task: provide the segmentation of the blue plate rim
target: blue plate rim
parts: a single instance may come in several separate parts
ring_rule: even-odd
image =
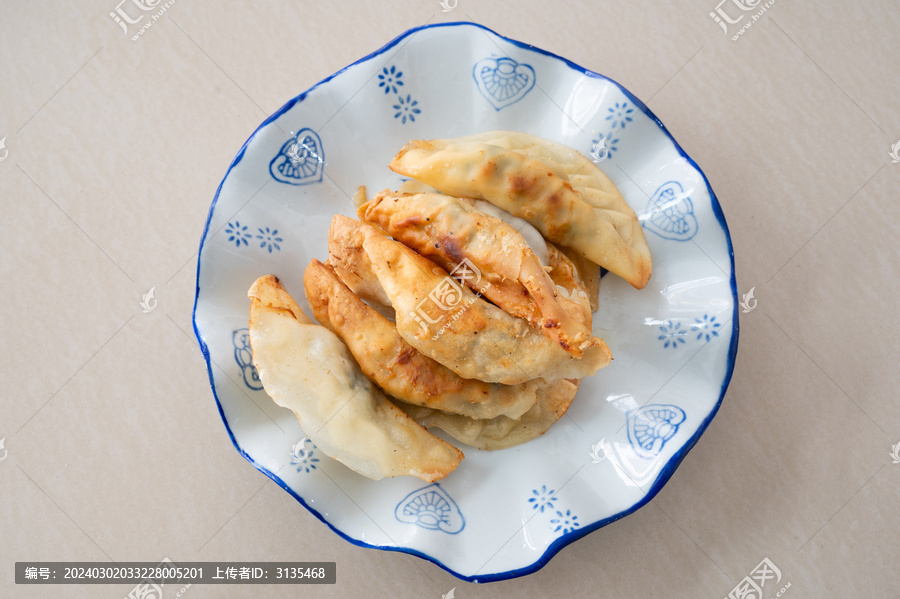
[[[589,534],[638,510],[654,498],[670,479],[674,472],[708,427],[720,408],[734,371],[740,327],[734,254],[731,235],[720,204],[704,172],[684,150],[657,116],[639,99],[615,80],[585,68],[565,58],[537,47],[502,35],[483,25],[466,20],[445,23],[427,24],[406,30],[385,45],[325,78],[289,101],[262,122],[244,143],[217,188],[207,216],[198,252],[194,304],[192,314],[193,329],[207,365],[208,377],[218,411],[233,444],[238,453],[258,470],[274,481],[334,532],[349,542],[360,547],[406,553],[429,561],[461,580],[477,583],[495,582],[529,575],[541,569],[563,548]],[[713,211],[726,239],[731,269],[730,285],[733,298],[732,333],[729,347],[727,369],[717,402],[694,434],[664,465],[647,494],[632,506],[611,516],[561,536],[554,541],[535,562],[525,567],[498,573],[467,576],[455,571],[434,557],[410,548],[374,545],[354,539],[335,527],[276,475],[258,463],[240,447],[230,427],[217,394],[209,350],[197,326],[196,314],[200,290],[199,284],[203,250],[213,214],[223,186],[231,172],[243,159],[247,146],[261,130],[307,97],[309,93],[356,65],[366,62],[384,53],[405,39],[423,30],[458,26],[471,26],[487,32],[515,46],[558,60],[570,68],[587,77],[602,79],[614,85],[657,125],[673,144],[677,152],[701,177],[709,194]]]

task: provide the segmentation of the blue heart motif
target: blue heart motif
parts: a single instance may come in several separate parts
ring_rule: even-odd
[[[263,386],[259,378],[258,372],[252,362],[252,351],[250,345],[248,328],[233,330],[234,358],[241,370],[245,384],[252,390],[262,390]]]
[[[647,210],[650,215],[644,226],[649,230],[666,239],[681,241],[689,241],[698,231],[698,222],[694,214],[692,202],[681,184],[675,181],[669,181],[658,188],[648,203]]]
[[[652,459],[661,453],[664,444],[676,434],[679,426],[686,418],[685,412],[677,406],[664,404],[653,404],[638,409],[630,413],[628,417],[628,437],[635,452],[640,458]]]
[[[413,524],[429,530],[441,531],[450,534],[456,534],[462,531],[465,526],[465,520],[455,502],[443,488],[437,483],[433,483],[408,494],[395,508],[395,517],[400,522]]]
[[[303,128],[293,137],[284,144],[279,152],[270,163],[270,173],[276,180],[293,185],[303,185],[321,182],[324,173],[325,157],[321,140],[316,132],[308,128]]]
[[[536,79],[534,69],[528,64],[519,63],[511,58],[507,57],[495,58],[486,58],[476,63],[473,70],[473,77],[479,91],[494,107],[498,111],[520,100],[534,87]]]

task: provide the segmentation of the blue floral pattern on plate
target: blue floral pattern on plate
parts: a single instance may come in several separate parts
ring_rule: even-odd
[[[592,145],[589,154],[593,162],[599,162],[611,158],[613,153],[617,151],[620,140],[617,136],[620,131],[624,130],[628,123],[632,123],[635,110],[626,100],[622,102],[616,102],[614,106],[607,109],[609,114],[606,117],[605,121],[611,121],[610,126],[610,130],[606,133],[599,133],[597,137],[592,140]]]
[[[378,85],[379,89],[384,89],[385,95],[392,94],[396,95],[391,105],[393,112],[393,117],[403,125],[416,122],[416,116],[422,113],[421,107],[418,101],[412,98],[412,94],[408,92],[404,98],[401,88],[406,84],[403,80],[403,72],[396,67],[396,65],[384,66],[378,76],[379,83]]]
[[[395,94],[399,93],[397,89],[405,84],[402,79],[403,73],[395,68],[397,67],[393,65],[390,68],[384,67],[378,76],[379,82],[379,87],[384,89],[385,94],[393,93]]]
[[[398,104],[393,105],[393,108],[397,111],[394,116],[395,119],[400,118],[401,119],[401,124],[406,124],[407,120],[411,122],[415,122],[415,115],[421,114],[421,110],[417,107],[419,102],[411,99],[411,97],[408,93],[405,99],[401,96],[398,96]]]
[[[225,234],[229,235],[228,240],[230,242],[235,242],[236,247],[240,248],[242,243],[245,245],[249,245],[248,239],[252,239],[252,234],[248,232],[248,226],[240,224],[238,220],[228,223],[225,230]]]
[[[650,214],[644,225],[646,229],[665,239],[680,241],[688,241],[696,235],[698,228],[698,223],[693,208],[693,204],[690,197],[685,193],[682,185],[676,181],[669,181],[659,187],[648,202],[647,210]]]
[[[612,121],[611,126],[611,130],[621,129],[625,129],[627,123],[631,123],[633,120],[634,109],[629,106],[628,102],[616,102],[614,107],[608,108],[609,115],[606,118],[607,121]]]
[[[692,338],[696,341],[703,341],[708,342],[719,335],[719,331],[723,325],[718,321],[716,316],[705,314],[701,317],[695,317],[689,325],[682,321],[667,320],[659,324],[659,334],[657,338],[663,345],[664,349],[677,349],[686,345],[688,340]]]
[[[292,446],[290,451],[291,463],[296,465],[297,473],[308,473],[317,468],[317,464],[321,460],[315,456],[315,446],[309,438],[302,439]]]
[[[555,504],[558,500],[555,490],[547,487],[547,485],[541,485],[540,489],[532,489],[531,494],[527,501],[535,511],[535,515],[546,512],[551,515],[555,512],[555,516],[549,520],[549,526],[553,533],[557,533],[562,531],[562,534],[566,534],[580,527],[577,515],[573,514],[571,510],[567,509],[563,512],[562,508],[555,510]]]
[[[696,339],[701,341],[705,336],[705,341],[708,342],[714,337],[718,337],[718,330],[721,326],[721,323],[716,322],[716,317],[706,314],[701,318],[695,318],[695,322],[691,327],[691,331],[697,333]]]
[[[432,483],[411,493],[398,503],[395,509],[395,518],[402,523],[414,524],[428,530],[441,531],[450,534],[457,534],[465,528],[465,520],[456,503],[444,489],[437,483]]]
[[[556,512],[556,518],[551,519],[550,523],[553,527],[553,533],[562,531],[564,535],[580,527],[577,516],[571,513],[571,510],[567,509],[564,514],[561,510]]]
[[[280,182],[298,186],[321,182],[324,174],[325,156],[324,149],[319,135],[310,128],[303,128],[293,137],[283,144],[279,152],[270,163],[270,172],[273,178]]]
[[[677,432],[680,425],[685,419],[685,412],[677,406],[665,404],[652,404],[630,412],[628,416],[628,438],[636,454],[644,459],[651,459],[660,454],[664,446]]]
[[[487,58],[478,61],[473,67],[473,77],[479,91],[493,106],[498,111],[523,99],[534,86],[536,81],[535,71],[530,65],[518,62],[509,57]]]
[[[252,352],[250,344],[248,328],[241,328],[233,331],[232,336],[232,341],[234,348],[234,357],[236,362],[241,369],[243,381],[251,390],[262,390],[263,386],[260,380],[257,370],[252,362]]]
[[[545,509],[551,510],[554,508],[555,496],[555,490],[551,489],[548,490],[547,485],[542,485],[540,490],[536,489],[532,490],[532,495],[528,500],[534,510],[539,510],[542,514]]]
[[[663,343],[663,347],[667,349],[671,347],[673,349],[677,349],[682,345],[686,343],[685,337],[688,333],[687,327],[682,327],[682,322],[679,321],[674,323],[670,320],[668,320],[658,327],[661,334],[657,338]]]
[[[267,248],[269,253],[272,253],[273,249],[280,250],[281,248],[279,244],[283,242],[282,238],[278,236],[278,230],[276,229],[270,230],[269,226],[264,228],[259,228],[259,234],[255,236],[261,241],[260,248]]]

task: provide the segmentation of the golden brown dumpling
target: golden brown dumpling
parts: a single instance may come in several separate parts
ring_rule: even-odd
[[[404,245],[381,235],[369,235],[363,242],[363,249],[369,257],[372,270],[394,307],[397,330],[410,345],[463,377],[513,385],[539,377],[551,382],[565,378],[579,378],[590,375],[609,364],[611,357],[608,347],[603,341],[586,349],[581,358],[575,358],[550,339],[537,332],[524,320],[513,316],[477,296],[464,285],[460,285],[438,266]]]
[[[409,142],[397,155],[389,166],[394,171],[422,182],[450,195],[483,199],[533,224],[552,242],[573,248],[589,259],[625,279],[639,289],[647,285],[651,271],[651,257],[637,217],[609,180],[587,159],[580,163],[574,158],[560,163],[561,152],[549,146],[554,143],[527,135],[534,143],[522,141],[522,134],[492,132],[466,138]]]
[[[470,203],[455,197],[434,193],[399,194],[385,190],[360,208],[360,214],[367,222],[377,225],[392,237],[430,259],[449,272],[462,268],[469,268],[473,275],[464,277],[465,283],[511,315],[526,319],[535,329],[558,343],[562,348],[577,358],[586,349],[601,342],[591,334],[590,327],[570,316],[568,311],[573,308],[567,292],[560,293],[523,236],[504,221],[475,209]]]
[[[531,381],[518,385],[504,385],[463,378],[419,352],[403,340],[393,323],[368,306],[345,285],[328,265],[313,259],[303,275],[307,298],[317,320],[340,337],[348,347],[365,375],[393,397],[409,403],[480,419],[502,416],[518,419],[536,403],[541,381]]]

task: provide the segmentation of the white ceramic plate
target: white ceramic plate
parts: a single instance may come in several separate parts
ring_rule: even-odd
[[[720,207],[702,172],[643,103],[617,83],[556,56],[467,22],[413,29],[287,103],[258,128],[239,151],[213,199],[201,244],[194,316],[195,331],[208,364],[210,380],[225,426],[239,452],[342,537],[361,546],[408,552],[430,560],[462,579],[483,582],[520,576],[537,570],[565,545],[641,507],[659,491],[714,417],[731,377],[738,338],[737,302],[731,241]],[[276,406],[263,391],[249,357],[247,288],[260,275],[274,273],[309,314],[300,277],[311,258],[327,258],[326,232],[334,214],[356,214],[350,196],[361,183],[372,192],[401,183],[385,165],[408,140],[458,136],[494,129],[518,130],[562,142],[591,157],[611,177],[641,219],[654,261],[651,283],[640,292],[613,275],[604,276],[594,333],[606,340],[615,358],[612,365],[584,381],[568,414],[543,437],[513,449],[487,453],[463,445],[466,456],[458,469],[438,484],[407,477],[371,482],[322,454],[309,441],[291,412]]]

